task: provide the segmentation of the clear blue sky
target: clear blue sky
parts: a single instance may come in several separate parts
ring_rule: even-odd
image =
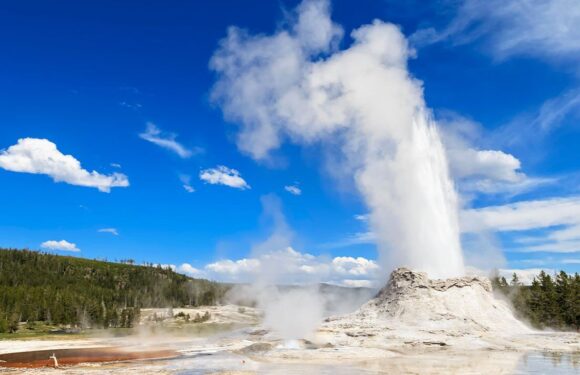
[[[179,265],[186,262],[199,270],[216,260],[249,258],[252,245],[268,236],[261,197],[275,194],[294,236],[293,247],[299,252],[317,255],[377,258],[374,245],[363,239],[367,224],[355,216],[367,213],[364,203],[348,182],[339,183],[325,172],[323,150],[286,143],[276,153],[277,163],[258,162],[236,147],[237,125],[224,121],[222,111],[209,98],[216,76],[208,64],[230,25],[247,29],[250,34],[271,34],[285,27],[284,19],[297,6],[297,1],[36,1],[24,0],[0,4],[1,63],[0,78],[0,147],[5,153],[22,138],[52,141],[63,155],[72,155],[87,170],[106,176],[121,172],[129,180],[129,187],[112,187],[109,193],[73,182],[56,182],[49,176],[0,169],[0,246],[39,249],[44,242],[64,240],[77,246],[77,256]],[[417,53],[409,63],[409,72],[423,83],[425,99],[443,128],[462,127],[461,150],[499,150],[522,163],[502,176],[497,170],[454,175],[466,212],[487,207],[488,212],[522,212],[504,226],[490,225],[473,245],[471,233],[464,235],[465,246],[492,246],[507,260],[498,266],[509,269],[545,268],[578,271],[580,244],[580,151],[577,146],[580,140],[580,34],[569,25],[580,25],[579,12],[566,12],[566,1],[555,1],[551,12],[536,6],[527,16],[546,28],[534,28],[490,10],[478,15],[473,9],[486,2],[339,0],[332,2],[332,19],[346,31],[339,48],[349,48],[351,30],[378,19],[399,25]],[[234,172],[226,169],[231,186],[209,183],[220,165],[236,170],[248,186],[241,185]],[[564,28],[561,32],[542,36],[542,29],[554,30],[556,24]],[[514,19],[524,9],[508,7]],[[71,255],[59,245],[49,251]],[[446,141],[446,147],[460,147],[451,141]]]

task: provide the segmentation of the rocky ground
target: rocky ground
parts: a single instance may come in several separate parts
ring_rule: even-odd
[[[175,308],[169,309],[153,308],[141,309],[139,325],[146,325],[161,322],[172,325],[187,323],[195,324],[195,318],[198,317],[202,319],[206,315],[208,320],[204,320],[198,323],[225,324],[252,325],[260,323],[261,314],[256,308],[234,305],[221,305],[219,306],[207,306],[183,308]]]
[[[580,335],[576,333],[535,331],[515,318],[509,306],[505,301],[494,297],[489,280],[481,277],[467,277],[443,280],[429,280],[426,274],[402,268],[393,272],[388,283],[376,296],[354,313],[329,317],[307,341],[299,341],[298,350],[285,350],[284,346],[272,345],[278,349],[269,352],[264,356],[298,359],[316,357],[322,360],[332,360],[336,358],[357,360],[363,358],[387,358],[400,356],[402,352],[418,354],[441,352],[490,351],[580,353]],[[264,334],[264,341],[272,339],[274,335]]]
[[[467,277],[443,280],[429,280],[426,274],[398,268],[392,275],[388,283],[376,296],[353,313],[329,317],[308,337],[292,340],[284,340],[258,323],[260,316],[259,311],[232,305],[168,311],[155,309],[142,311],[141,324],[146,326],[156,319],[180,327],[185,314],[194,317],[209,314],[210,318],[203,324],[224,324],[235,323],[245,326],[229,332],[200,337],[142,334],[136,337],[124,338],[111,338],[79,342],[80,346],[101,345],[174,350],[179,358],[154,362],[117,364],[83,367],[86,372],[79,372],[80,367],[65,369],[71,373],[129,373],[133,372],[163,374],[167,373],[194,374],[202,373],[239,374],[271,373],[354,374],[382,373],[461,374],[514,374],[523,365],[541,369],[540,373],[573,373],[580,370],[580,334],[571,332],[541,332],[533,330],[514,317],[507,303],[494,297],[489,280],[479,277]],[[0,341],[0,351],[6,352],[8,343]],[[54,343],[42,343],[39,347],[48,348]]]

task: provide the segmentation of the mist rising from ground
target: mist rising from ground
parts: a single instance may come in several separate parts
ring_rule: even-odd
[[[284,216],[280,200],[274,195],[262,196],[263,214],[262,220],[269,232],[267,237],[252,246],[251,257],[258,267],[257,271],[251,274],[252,278],[249,283],[236,285],[228,294],[228,301],[237,304],[255,304],[264,314],[263,325],[284,339],[295,339],[306,338],[316,329],[326,316],[353,311],[373,296],[373,290],[368,288],[346,288],[321,283],[326,282],[330,271],[325,263],[314,262],[315,257],[309,254],[297,252],[293,249],[294,235]],[[303,264],[305,259],[313,260],[310,265]]]
[[[427,272],[433,277],[449,277],[464,274],[463,259],[459,240],[457,196],[449,175],[446,155],[437,130],[424,101],[421,82],[412,77],[407,68],[407,60],[414,55],[399,27],[377,20],[351,32],[353,43],[342,51],[338,47],[343,35],[342,28],[330,20],[330,4],[324,0],[305,0],[278,31],[271,35],[254,35],[232,26],[211,60],[211,68],[218,74],[212,96],[222,109],[226,118],[241,125],[237,141],[239,148],[257,160],[268,160],[270,154],[286,140],[305,145],[324,144],[340,159],[339,171],[330,171],[334,175],[350,176],[370,210],[370,223],[377,236],[377,243],[384,272],[402,265]]]

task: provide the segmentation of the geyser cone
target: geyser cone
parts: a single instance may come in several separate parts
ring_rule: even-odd
[[[449,335],[458,334],[463,335],[485,332],[512,333],[510,334],[529,332],[528,328],[514,316],[510,308],[505,302],[494,297],[490,281],[486,277],[473,276],[436,280],[429,279],[426,273],[413,271],[406,268],[399,268],[393,272],[386,286],[380,290],[376,297],[361,307],[357,314],[364,319],[394,321],[398,323],[435,332],[439,331]]]

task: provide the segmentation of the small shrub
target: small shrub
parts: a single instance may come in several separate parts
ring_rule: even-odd
[[[211,317],[210,313],[207,311],[202,315],[200,316],[199,312],[198,314],[197,312],[193,321],[195,323],[202,323],[208,321]]]

